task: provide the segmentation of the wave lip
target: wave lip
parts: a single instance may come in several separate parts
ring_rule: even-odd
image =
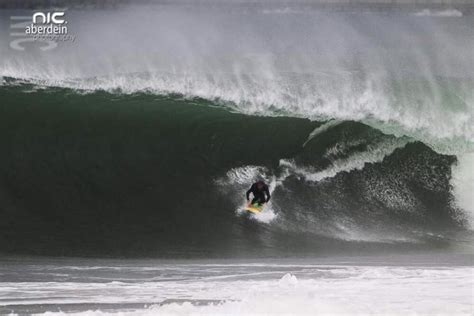
[[[321,12],[303,9],[306,14],[296,16],[292,14],[264,14],[258,10],[252,13],[238,9],[242,6],[201,6],[195,11],[183,6],[170,4],[158,7],[132,6],[93,15],[81,11],[70,13],[71,22],[84,21],[87,26],[78,31],[82,45],[66,46],[49,54],[18,54],[6,50],[0,63],[0,76],[30,80],[41,85],[59,86],[92,91],[102,90],[126,93],[146,92],[160,94],[178,94],[226,103],[232,110],[251,115],[304,117],[314,120],[359,120],[378,128],[391,126],[393,133],[405,134],[432,145],[441,147],[453,139],[472,142],[474,138],[472,110],[473,105],[472,84],[474,77],[471,30],[466,25],[464,17],[445,22],[436,19],[358,12],[350,14]],[[459,11],[448,11],[443,15],[459,15]],[[264,5],[263,9],[281,9],[278,7]],[[110,30],[119,35],[110,40]],[[426,14],[437,14],[430,6]],[[128,25],[122,24],[123,16],[127,16]],[[290,10],[301,6],[287,6]],[[207,35],[206,40],[197,40]]]
[[[28,78],[12,81],[20,84],[31,83],[39,88],[56,87],[77,89],[81,92],[92,92],[100,90],[121,94],[147,93],[161,95],[181,95],[189,99],[200,98],[225,107],[232,111],[249,115],[268,116],[286,116],[306,118],[313,120],[328,120],[330,125],[345,120],[357,120],[388,133],[401,137],[405,135],[427,143],[440,153],[457,154],[474,150],[474,116],[471,109],[472,97],[464,90],[467,83],[427,82],[421,82],[409,88],[409,82],[390,82],[391,88],[376,87],[374,82],[356,83],[358,79],[352,75],[342,77],[332,75],[330,80],[316,76],[303,76],[298,79],[298,75],[274,74],[269,79],[257,74],[240,75],[226,74],[182,74],[158,73],[152,74],[144,73],[106,77],[101,77],[82,79],[38,79]],[[398,97],[400,85],[407,89]]]

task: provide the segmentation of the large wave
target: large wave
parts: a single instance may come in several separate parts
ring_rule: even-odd
[[[8,231],[30,248],[34,243],[47,244],[46,240],[31,241],[15,235],[14,229],[32,216],[41,223],[39,230],[54,230],[64,241],[54,241],[58,247],[132,249],[143,239],[142,248],[162,249],[179,235],[175,251],[234,252],[252,253],[256,249],[287,249],[296,243],[299,249],[319,251],[338,241],[418,244],[427,241],[441,243],[462,238],[456,233],[470,227],[472,219],[472,154],[474,150],[473,27],[469,17],[443,18],[412,15],[291,10],[282,14],[268,14],[268,8],[252,8],[245,6],[185,6],[163,5],[148,7],[130,7],[99,12],[67,11],[70,30],[78,39],[47,52],[39,51],[33,42],[23,53],[3,47],[0,68],[3,114],[6,152],[2,190],[4,213],[16,214]],[[238,222],[242,191],[259,176],[270,182],[274,196],[265,217]],[[117,235],[123,230],[138,233],[131,241]],[[251,245],[243,241],[248,234],[257,236],[258,243]],[[1,25],[9,24],[7,13],[1,12]],[[72,242],[78,236],[86,239],[85,246]],[[105,244],[96,245],[100,235]],[[293,237],[282,242],[288,233]]]
[[[174,256],[178,255],[269,256],[280,254],[309,254],[367,249],[367,242],[375,252],[380,247],[411,248],[470,244],[470,216],[460,208],[470,201],[459,199],[465,204],[456,205],[450,183],[452,166],[461,167],[454,156],[437,153],[424,144],[411,138],[389,135],[356,121],[318,122],[298,118],[251,116],[231,112],[206,100],[138,94],[128,96],[101,92],[80,94],[68,89],[51,88],[36,90],[36,86],[15,85],[0,88],[1,98],[6,101],[1,110],[3,155],[0,160],[2,178],[0,196],[4,221],[1,228],[7,238],[1,240],[4,251],[71,254],[115,254]],[[272,201],[261,215],[247,217],[241,211],[245,201],[244,194],[249,185],[258,178],[265,178],[272,188]],[[466,174],[460,171],[455,176],[457,188],[464,188]]]

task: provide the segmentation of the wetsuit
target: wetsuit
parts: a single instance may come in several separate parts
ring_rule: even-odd
[[[262,204],[267,203],[270,199],[270,195],[268,186],[265,183],[261,189],[259,189],[257,183],[254,183],[251,187],[246,193],[247,200],[249,200],[249,196],[251,192],[252,193],[254,197],[252,200],[251,204],[257,203]]]

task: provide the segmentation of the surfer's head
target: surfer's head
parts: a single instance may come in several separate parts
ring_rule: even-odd
[[[264,181],[260,180],[256,182],[257,188],[259,189],[263,189],[265,185]]]

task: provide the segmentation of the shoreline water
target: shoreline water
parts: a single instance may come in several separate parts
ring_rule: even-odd
[[[126,260],[63,258],[28,258],[20,261],[0,259],[2,279],[0,287],[9,290],[1,296],[0,311],[16,314],[68,313],[86,315],[98,315],[121,312],[127,315],[160,314],[187,315],[195,313],[237,313],[241,315],[277,312],[298,315],[311,311],[323,314],[358,312],[366,314],[379,313],[400,314],[407,310],[422,313],[450,311],[452,315],[464,315],[472,311],[472,300],[470,292],[472,288],[473,256],[417,255],[389,256],[309,259],[237,260]],[[306,308],[300,308],[303,301]]]

